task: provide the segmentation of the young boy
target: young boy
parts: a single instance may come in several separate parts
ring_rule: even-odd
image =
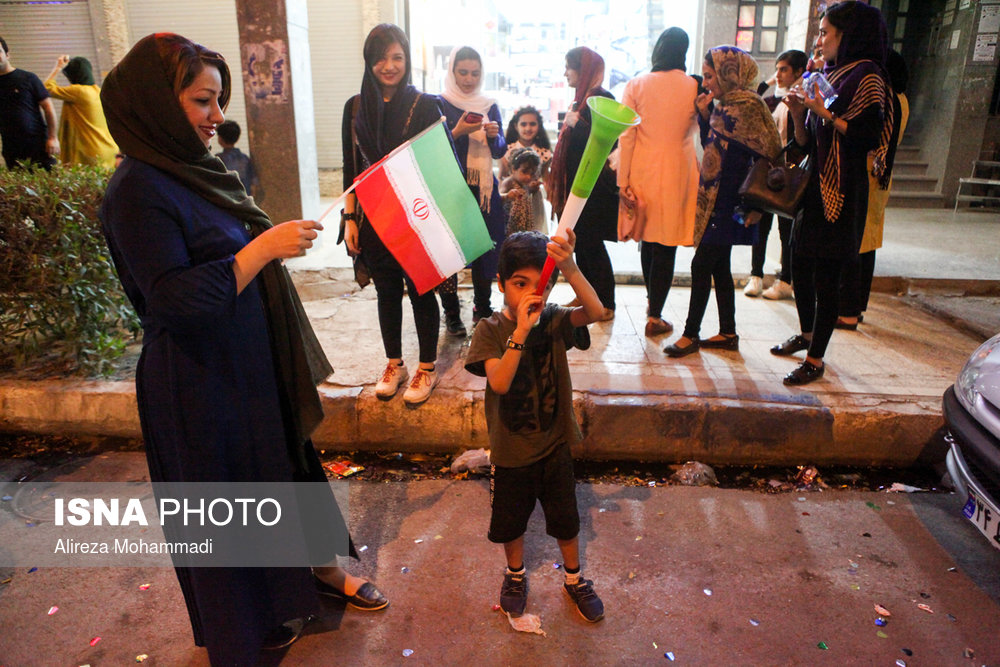
[[[538,174],[541,163],[540,156],[530,148],[517,148],[509,153],[509,163],[513,174],[501,181],[499,188],[508,216],[506,235],[519,231],[545,231],[545,212]]]
[[[241,128],[237,122],[229,120],[220,124],[217,129],[218,141],[223,150],[216,154],[223,162],[229,170],[237,172],[248,194],[254,195],[258,185],[258,181],[252,160],[235,146],[241,135]]]
[[[778,217],[779,232],[781,243],[781,266],[777,280],[765,290],[763,286],[763,270],[765,259],[767,240],[773,224],[773,214],[764,214],[758,224],[759,229],[758,242],[753,246],[752,255],[751,277],[744,289],[744,294],[751,297],[762,296],[767,299],[774,300],[794,298],[791,273],[791,254],[790,245],[792,219]],[[789,89],[800,83],[808,61],[806,54],[798,50],[789,50],[780,54],[776,60],[776,70],[772,78],[775,86],[774,94],[763,98],[772,113],[783,145],[787,144],[792,137],[793,130],[787,116],[788,107],[781,102]],[[786,160],[794,157],[791,151],[786,156]],[[764,90],[758,89],[759,94],[763,94]],[[802,160],[799,155],[794,161]]]
[[[504,297],[504,309],[480,321],[474,331],[466,361],[466,370],[487,378],[485,408],[491,448],[491,519],[488,540],[504,545],[507,567],[500,594],[500,607],[511,616],[520,616],[525,610],[528,588],[523,556],[524,532],[537,500],[543,505],[547,533],[558,540],[565,573],[564,589],[586,621],[597,622],[603,618],[603,603],[580,571],[578,535],[580,522],[575,493],[575,482],[570,448],[582,438],[573,410],[571,381],[565,350],[574,346],[584,349],[590,346],[586,325],[602,317],[603,304],[572,258],[576,235],[569,230],[567,240],[557,236],[550,240],[538,231],[516,232],[505,240],[499,256],[498,286]],[[547,304],[535,293],[546,256],[552,257],[583,305],[574,309]]]

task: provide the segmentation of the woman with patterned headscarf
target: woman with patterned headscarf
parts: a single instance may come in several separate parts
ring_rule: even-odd
[[[751,245],[756,241],[759,212],[742,213],[738,190],[755,162],[760,157],[775,159],[781,151],[780,139],[771,113],[756,91],[759,67],[749,54],[734,46],[719,46],[706,53],[703,65],[703,86],[708,92],[698,96],[695,102],[698,113],[704,150],[699,181],[694,236],[697,247],[691,266],[692,284],[688,315],[683,336],[663,349],[669,357],[682,357],[704,348],[736,350],[740,341],[735,328],[735,292],[730,263],[732,245]],[[719,334],[700,341],[700,328],[714,279],[719,315]]]
[[[794,222],[792,238],[795,295],[801,333],[770,349],[774,355],[785,356],[807,349],[806,361],[784,378],[784,384],[801,385],[821,378],[825,370],[823,358],[837,320],[840,277],[847,263],[857,260],[866,218],[869,190],[867,160],[868,152],[874,151],[872,173],[882,183],[887,184],[890,174],[887,166],[893,127],[891,91],[884,68],[887,55],[887,29],[879,9],[853,0],[832,5],[821,18],[819,37],[825,62],[824,73],[838,95],[828,106],[819,92],[814,96],[791,94],[785,97],[795,128],[795,142],[810,153],[813,166],[802,209]]]
[[[80,164],[113,167],[118,148],[111,136],[100,100],[101,88],[95,84],[91,63],[85,57],[63,55],[58,58],[54,67],[44,84],[51,97],[63,101],[58,133],[61,148],[60,157],[63,165]],[[66,76],[70,85],[62,86],[57,83],[56,78],[60,71]]]
[[[591,112],[585,101],[594,94],[614,99],[612,94],[601,87],[604,76],[604,59],[588,47],[576,47],[567,52],[565,75],[569,86],[575,89],[575,96],[571,111],[567,113],[559,136],[550,170],[545,183],[547,194],[555,215],[561,215],[591,132]],[[614,277],[611,261],[604,241],[617,241],[618,190],[614,173],[610,168],[605,167],[598,179],[576,225],[576,258],[580,270],[593,286],[605,308],[602,321],[613,319],[615,310]],[[575,300],[569,305],[578,305]]]

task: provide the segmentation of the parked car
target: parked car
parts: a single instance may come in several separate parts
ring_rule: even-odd
[[[953,386],[946,391],[943,398],[943,411],[948,431],[946,439],[950,447],[946,459],[947,469],[958,493],[968,496],[963,514],[987,537],[994,547],[1000,549],[1000,450],[1000,333],[981,345],[968,360]]]

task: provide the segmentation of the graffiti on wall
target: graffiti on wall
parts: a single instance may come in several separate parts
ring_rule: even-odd
[[[287,103],[289,99],[289,74],[287,46],[283,39],[250,44],[244,44],[242,48],[242,61],[244,68],[243,76],[246,99],[254,103]]]

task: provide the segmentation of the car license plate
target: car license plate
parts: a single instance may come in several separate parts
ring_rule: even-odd
[[[995,548],[1000,549],[1000,514],[992,507],[970,489],[968,499],[963,511],[964,516],[970,520],[983,534]]]

